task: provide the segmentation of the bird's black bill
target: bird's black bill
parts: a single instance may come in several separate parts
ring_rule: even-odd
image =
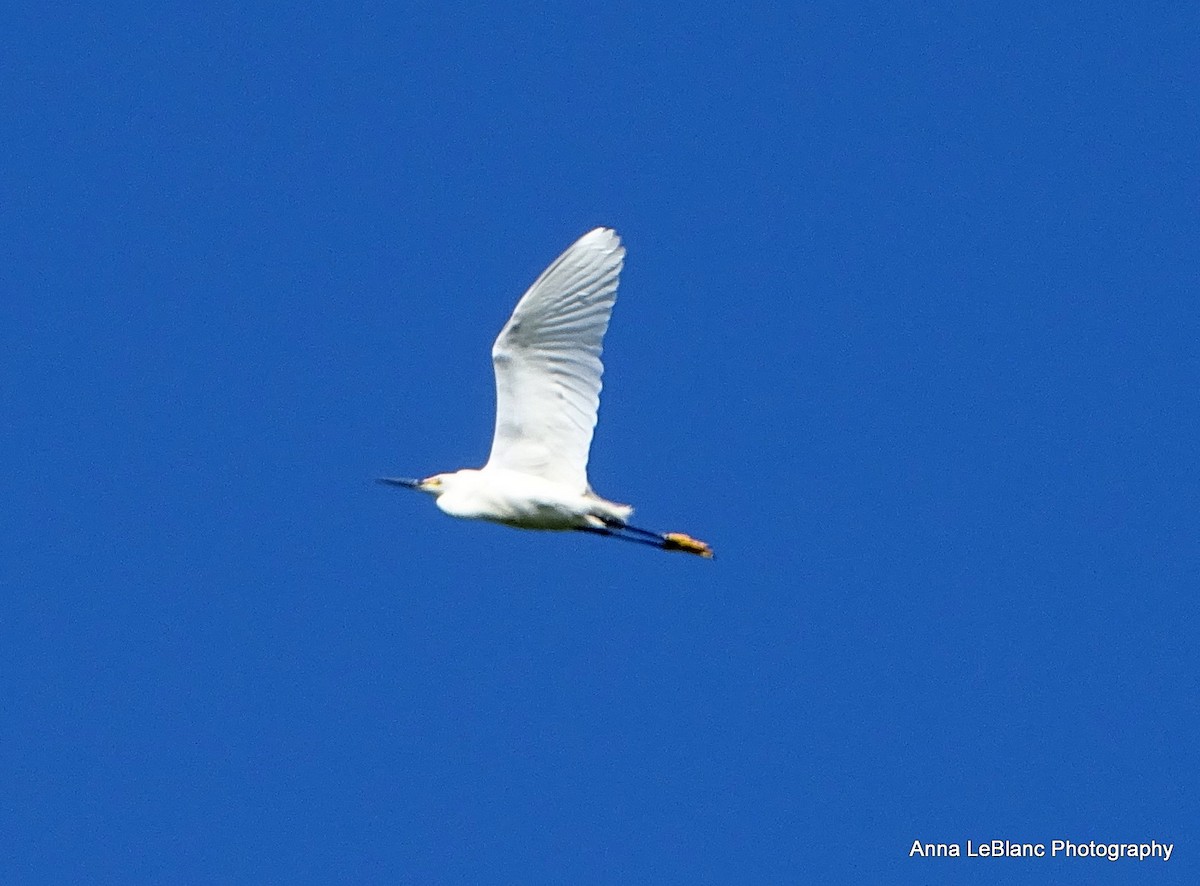
[[[414,489],[419,488],[420,481],[416,479],[402,478],[390,478],[383,477],[376,478],[376,482],[380,484],[400,487]]]

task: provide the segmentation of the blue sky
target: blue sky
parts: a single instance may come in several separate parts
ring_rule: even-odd
[[[1195,883],[1197,839],[1198,320],[1197,17],[1164,4],[892,5],[383,4],[12,7],[0,31],[2,499],[0,510],[1,879],[7,883]],[[590,538],[532,534],[447,519],[425,498],[371,485],[377,474],[421,475],[483,463],[493,423],[489,345],[526,285],[573,239],[597,224],[618,228],[629,252],[605,353],[607,377],[589,475],[600,494],[636,505],[642,525],[690,532],[717,547],[715,563]],[[996,840],[1173,841],[1172,861],[909,859],[910,843]]]

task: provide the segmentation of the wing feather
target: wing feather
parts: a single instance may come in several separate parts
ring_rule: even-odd
[[[496,341],[492,351],[497,387],[497,411],[494,438],[487,467],[503,468],[533,475],[583,491],[587,488],[586,466],[597,415],[603,368],[601,361],[602,344],[616,296],[625,251],[614,230],[599,227],[577,240],[541,274],[520,300]]]

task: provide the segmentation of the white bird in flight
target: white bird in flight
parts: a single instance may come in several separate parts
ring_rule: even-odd
[[[378,478],[380,483],[415,489],[435,496],[437,506],[448,515],[530,529],[582,531],[712,558],[711,546],[682,533],[660,533],[634,527],[627,522],[634,508],[596,496],[587,481],[586,468],[598,410],[603,366],[599,357],[616,295],[625,252],[615,231],[598,227],[578,239],[544,271],[522,297],[492,347],[497,394],[495,429],[490,457],[484,467],[432,475],[424,479]]]

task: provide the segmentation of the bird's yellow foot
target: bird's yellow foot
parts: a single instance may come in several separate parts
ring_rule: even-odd
[[[706,543],[682,533],[667,533],[662,536],[664,550],[677,550],[695,554],[705,558],[713,558],[712,548]]]

